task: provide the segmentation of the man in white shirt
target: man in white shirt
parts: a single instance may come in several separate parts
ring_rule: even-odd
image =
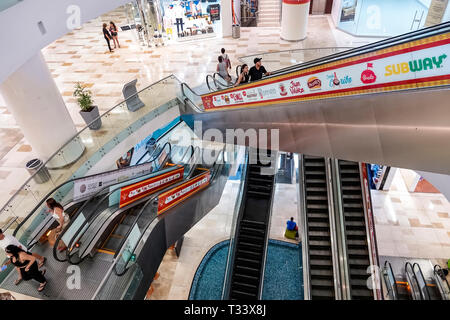
[[[26,252],[28,252],[27,248],[18,241],[14,236],[10,235],[4,234],[2,230],[0,228],[0,249],[1,247],[4,251],[5,250],[7,246],[12,245],[16,246],[20,248]],[[29,253],[32,255],[37,259],[40,261],[39,264],[39,268],[42,267],[45,262],[46,258],[43,257],[35,253]]]

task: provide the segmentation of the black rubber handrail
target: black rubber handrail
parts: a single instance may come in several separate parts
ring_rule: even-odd
[[[208,88],[210,92],[214,92],[215,91],[220,90],[220,89],[217,84],[215,79],[211,75],[207,75],[206,78],[206,83]],[[210,85],[209,80],[210,79],[212,79],[213,82],[215,87],[216,87],[216,90],[213,90]]]
[[[271,72],[271,75],[256,81],[252,81],[252,83],[257,83],[261,81],[281,75],[310,68],[338,60],[345,59],[371,52],[395,45],[397,45],[414,40],[417,40],[434,35],[445,33],[450,31],[450,22],[446,22],[434,26],[411,32],[397,36],[375,42],[362,46],[347,50],[303,63],[284,68]]]
[[[217,162],[222,154],[222,159],[223,157],[226,146],[219,152],[219,153],[215,161],[212,166],[213,170],[213,173],[210,181],[211,181],[210,185],[212,184],[216,177],[219,170],[218,169],[218,164]],[[138,245],[146,231],[149,226],[153,223],[154,219],[158,217],[158,215],[156,215],[156,216],[149,220],[149,221],[143,229],[144,230],[141,234],[138,240],[137,240],[132,252],[131,251],[130,257],[133,255]],[[117,266],[117,262],[114,267],[114,271],[117,276],[122,276],[127,272],[129,268],[126,268],[130,260],[128,259],[126,262],[122,272],[118,272],[116,268]],[[153,203],[153,201],[158,197],[156,196],[151,199],[147,201],[147,202],[141,210],[139,214],[140,216],[144,211],[145,209],[148,205]],[[184,183],[189,180],[194,178],[196,177],[192,177],[181,183]],[[177,186],[171,186],[169,190],[174,188]],[[223,161],[224,163],[224,158]]]
[[[60,262],[64,262],[68,260],[66,259],[61,260],[57,255],[57,247],[59,242],[65,234],[69,229],[71,225],[75,222],[78,217],[83,211],[84,208],[100,194],[106,189],[115,185],[113,184],[102,189],[90,197],[90,199],[85,202],[78,210],[76,214],[70,220],[68,224],[64,230],[60,234],[57,238],[54,245],[53,250],[53,255],[55,259]],[[166,142],[163,146],[153,158],[145,163],[147,165],[148,163],[156,161],[165,149],[168,144],[169,148],[169,154],[172,150],[170,142]],[[134,180],[139,177],[134,177],[120,182],[117,184],[121,184],[125,182]],[[91,212],[95,212],[99,206],[104,197],[100,201],[94,208],[95,209]],[[78,229],[76,234],[72,237],[74,237],[78,235],[80,229]],[[67,245],[68,249],[72,243],[72,241]],[[82,228],[85,225],[83,224]]]
[[[235,85],[230,83],[232,83],[231,81],[227,81],[223,76],[216,72],[217,73],[214,73],[212,77],[220,84],[220,86],[227,88],[235,87],[233,86]],[[227,83],[222,83],[222,82],[216,79],[216,76],[218,76],[223,80]],[[231,76],[230,77],[231,79]]]
[[[112,190],[101,198],[96,205],[92,211],[94,214],[84,221],[82,225],[78,228],[76,233],[72,237],[70,242],[67,246],[66,255],[69,261],[73,264],[79,264],[82,260],[76,263],[72,263],[71,259],[76,253],[72,255],[70,254],[72,249],[81,238],[87,230],[82,231],[84,227],[97,219],[105,210],[101,210],[97,211],[103,202],[108,200],[109,196],[115,192],[123,188],[123,185]],[[152,173],[157,172],[164,168],[168,161],[171,153],[171,148],[169,153],[164,160],[160,165],[157,170]],[[54,248],[54,252],[56,252],[57,242],[55,242]],[[101,226],[94,235],[94,239],[97,234],[101,228]],[[105,220],[102,225],[103,226],[107,220]],[[161,153],[163,149],[159,151]],[[120,183],[121,184],[124,182]]]
[[[235,69],[236,73],[236,76],[238,80],[240,74],[239,69],[241,66],[242,65],[237,65]]]
[[[76,262],[74,262],[70,259],[73,255],[69,257],[69,262],[73,264],[79,264],[86,258],[82,256],[86,253],[87,248],[89,248],[92,242],[96,237],[104,225],[109,222],[109,217],[108,217],[97,230],[89,242],[88,245],[84,251],[80,253],[77,254],[80,258],[80,260]],[[192,150],[190,158],[189,156],[189,161],[194,156],[195,152],[195,148],[191,145],[185,152],[182,157],[181,160],[183,160],[189,150]],[[173,187],[173,185],[159,191],[155,194],[159,194],[172,187]],[[115,213],[117,211],[115,211],[111,213],[111,215]],[[133,224],[131,228],[130,229],[130,233],[133,226]],[[163,167],[165,162],[163,162],[162,167]],[[81,230],[83,226],[78,229]],[[193,170],[192,167],[191,170]],[[127,210],[131,208],[126,209]],[[154,193],[153,196],[155,195]],[[151,196],[153,195],[148,195]],[[95,216],[94,219],[96,218]],[[71,238],[74,239],[76,238]]]
[[[406,262],[405,265],[405,272],[407,275],[407,281],[408,279],[408,273],[410,276],[412,281],[414,281],[415,285],[412,283],[411,282],[409,287],[414,300],[415,294],[415,289],[416,287],[419,292],[420,300],[424,300],[423,294],[421,290],[412,265],[410,262]]]
[[[413,266],[413,270],[417,280],[417,274],[418,272],[424,284],[425,291],[423,295],[423,297],[425,300],[429,300],[431,299],[431,295],[428,289],[428,287],[424,276],[420,266],[418,263],[414,263]],[[422,290],[419,286],[419,288],[422,294],[423,292]]]
[[[395,279],[395,275],[392,269],[391,263],[389,261],[385,261],[384,265],[384,269],[385,269],[387,273],[391,274],[394,281],[394,283],[393,284],[389,283],[392,288],[394,299],[394,300],[398,300],[398,291],[397,284]]]

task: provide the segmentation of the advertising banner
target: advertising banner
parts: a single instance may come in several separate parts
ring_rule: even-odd
[[[209,170],[206,172],[198,176],[179,186],[160,195],[158,201],[158,215],[162,213],[176,205],[182,201],[196,193],[209,185],[211,176],[211,172]]]
[[[141,165],[124,168],[120,170],[112,171],[78,180],[74,182],[74,195],[73,197],[74,201],[77,201],[88,196],[91,196],[99,191],[104,188],[123,181],[148,174],[152,173],[154,169],[154,163],[145,163]]]
[[[314,67],[261,81],[254,84],[250,83],[235,88],[224,90],[218,93],[211,93],[202,96],[203,105],[207,111],[211,109],[261,106],[307,100],[312,100],[360,94],[446,85],[450,84],[450,59],[447,55],[450,51],[450,34],[445,34],[389,48],[351,58]]]
[[[367,226],[369,233],[371,250],[372,260],[372,264],[379,267],[378,255],[376,243],[375,231],[373,213],[371,205],[370,190],[369,186],[367,166],[365,163],[361,163],[360,166],[363,179],[363,194],[365,201],[366,211],[365,209],[366,215],[366,219],[368,226]],[[381,292],[380,288],[376,288],[376,293],[379,301],[381,298]]]
[[[121,208],[127,205],[148,195],[180,181],[183,179],[184,167],[179,168],[171,171],[128,186],[121,188],[120,195],[120,200],[119,207]]]

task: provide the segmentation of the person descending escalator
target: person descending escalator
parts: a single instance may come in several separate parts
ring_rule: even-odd
[[[61,232],[62,232],[69,222],[69,217],[64,211],[64,207],[53,198],[50,198],[46,200],[47,207],[49,208],[52,215],[59,224],[57,228],[51,231],[53,235],[52,235],[54,239],[57,239]],[[58,245],[58,251],[62,251],[66,249],[66,246],[62,240],[61,239]]]
[[[12,263],[16,268],[18,272],[18,278],[15,283],[17,285],[23,280],[27,281],[33,279],[39,282],[41,284],[38,288],[39,292],[43,291],[47,283],[46,277],[44,277],[46,270],[40,271],[35,257],[27,253],[23,250],[17,246],[13,245],[8,245],[5,250],[7,255],[10,259],[10,263]]]

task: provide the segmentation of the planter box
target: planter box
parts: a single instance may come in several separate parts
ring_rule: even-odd
[[[91,111],[87,112],[83,111],[78,111],[81,113],[80,114],[88,126],[88,124],[90,124],[89,127],[91,130],[99,130],[102,124],[101,118],[97,119],[96,121],[91,124],[90,123],[95,119],[99,117],[99,113],[98,106],[93,106],[93,108]]]

